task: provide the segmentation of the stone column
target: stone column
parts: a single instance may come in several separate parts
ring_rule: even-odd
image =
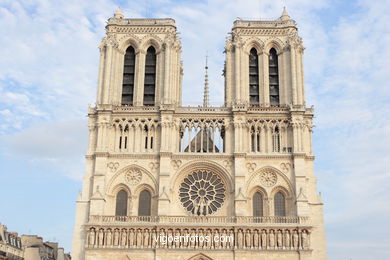
[[[135,75],[134,94],[134,106],[143,106],[144,83],[145,65],[145,59],[146,55],[144,50],[140,50],[140,51],[136,53]]]

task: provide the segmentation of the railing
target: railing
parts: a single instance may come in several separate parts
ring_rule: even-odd
[[[272,216],[259,217],[235,216],[230,217],[220,216],[152,216],[103,216],[91,215],[89,222],[92,223],[127,223],[125,222],[134,223],[143,223],[147,222],[151,223],[172,224],[178,224],[182,223],[195,224],[193,223],[202,224],[270,224],[307,224],[309,220],[309,217],[287,216],[288,217]]]

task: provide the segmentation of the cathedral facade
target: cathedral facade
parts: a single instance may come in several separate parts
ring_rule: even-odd
[[[100,63],[96,106],[89,108],[89,144],[86,157],[87,167],[82,190],[77,200],[72,255],[74,260],[143,259],[179,260],[222,259],[313,259],[317,260],[326,259],[325,235],[323,221],[323,204],[317,190],[313,167],[312,136],[313,109],[305,107],[303,66],[302,61],[303,50],[302,41],[297,32],[296,22],[284,11],[281,17],[273,21],[258,21],[236,20],[225,46],[225,90],[224,107],[211,107],[208,103],[208,86],[206,78],[204,105],[200,107],[181,106],[183,68],[181,61],[181,46],[174,19],[126,19],[119,10],[107,22],[106,35],[100,46]]]

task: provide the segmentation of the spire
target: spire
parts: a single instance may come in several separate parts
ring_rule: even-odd
[[[206,53],[206,57],[205,74],[205,79],[204,88],[204,92],[203,107],[208,107],[210,106],[209,101],[209,94],[208,77],[208,57]]]
[[[114,15],[114,18],[121,19],[125,18],[124,17],[124,16],[120,8],[121,7],[118,7]]]
[[[289,20],[291,19],[289,15],[286,10],[286,7],[284,7],[283,10],[281,17],[279,19],[283,21]]]

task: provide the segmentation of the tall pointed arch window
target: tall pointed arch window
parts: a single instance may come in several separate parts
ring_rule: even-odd
[[[156,52],[155,48],[152,46],[148,48],[146,56],[145,64],[145,68],[144,89],[144,97],[143,104],[146,106],[154,106],[155,104],[155,98],[156,76]]]
[[[116,206],[115,215],[118,216],[126,216],[127,214],[128,197],[128,193],[124,190],[120,190],[117,194],[116,199]]]
[[[249,93],[250,105],[255,106],[259,105],[259,75],[258,56],[257,49],[253,48],[250,50],[249,61]]]
[[[269,54],[269,88],[270,100],[270,104],[274,106],[278,106],[279,104],[279,83],[278,62],[278,56],[276,50],[272,47]]]
[[[278,192],[275,194],[274,201],[274,215],[277,216],[286,216],[286,207],[285,196],[282,192]]]
[[[260,192],[256,192],[253,196],[252,203],[253,203],[252,208],[253,206],[253,216],[258,217],[262,217],[263,215],[263,197],[261,193]]]
[[[131,106],[133,105],[134,81],[135,69],[135,51],[133,47],[129,46],[126,50],[124,61],[123,79],[122,88],[122,105],[126,105]]]
[[[275,152],[280,152],[280,148],[281,140],[279,128],[280,127],[276,126],[273,131],[272,136],[272,151]]]
[[[140,194],[139,198],[138,213],[139,216],[151,216],[151,195],[150,191],[146,190],[143,190]]]

